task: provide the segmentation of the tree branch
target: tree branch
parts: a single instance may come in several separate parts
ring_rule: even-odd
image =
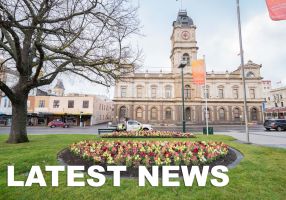
[[[13,92],[5,83],[0,80],[0,90],[2,90],[5,94],[11,101],[11,102],[15,102],[17,100]]]

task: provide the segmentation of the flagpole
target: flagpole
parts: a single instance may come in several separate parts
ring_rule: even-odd
[[[239,36],[240,50],[241,64],[242,72],[242,76],[244,92],[244,112],[245,124],[246,142],[248,143],[250,142],[249,137],[248,119],[248,111],[247,104],[246,87],[245,75],[244,64],[244,55],[242,39],[241,23],[240,12],[240,5],[239,0],[236,0],[237,6],[237,14],[238,24]]]
[[[206,68],[205,55],[202,57],[204,58],[204,62],[205,76],[205,85],[204,89],[205,93],[204,91],[205,99],[205,114],[206,122],[207,136],[209,136],[209,128],[208,113],[208,104],[207,89],[207,73]]]

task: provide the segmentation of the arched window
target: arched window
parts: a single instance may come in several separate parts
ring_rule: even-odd
[[[257,121],[258,117],[258,113],[256,108],[252,108],[251,111],[251,120],[253,121]]]
[[[121,106],[123,107],[120,107],[119,114],[119,119],[123,119],[126,118],[127,108],[125,106]]]
[[[137,108],[136,113],[136,118],[138,119],[142,119],[143,117],[143,112],[142,108],[138,107],[140,108]]]
[[[255,76],[256,75],[252,72],[248,72],[246,75],[247,78],[254,78]]]
[[[171,108],[166,108],[165,112],[165,116],[166,120],[171,120],[172,118],[172,112]]]
[[[190,63],[190,57],[188,53],[184,53],[182,59],[182,60],[187,62],[187,65],[191,64]]]
[[[152,108],[151,111],[151,120],[157,120],[157,116],[158,112],[157,113],[157,108]]]
[[[172,87],[169,85],[165,87],[165,97],[167,98],[171,98],[172,96]]]
[[[191,121],[191,108],[189,107],[187,108],[186,109],[186,121]]]
[[[187,99],[191,98],[191,89],[190,85],[185,85],[184,94],[185,99]]]
[[[226,116],[225,118],[225,112],[224,108],[220,108],[219,111],[219,120],[221,120],[225,121]]]
[[[236,108],[233,110],[234,120],[240,120],[240,109],[239,108]]]

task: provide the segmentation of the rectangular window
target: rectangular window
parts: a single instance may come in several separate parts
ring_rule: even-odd
[[[165,97],[167,98],[171,98],[172,96],[172,88],[169,86],[167,86],[165,90]]]
[[[233,95],[234,99],[238,99],[239,97],[238,93],[238,89],[234,89],[233,91]]]
[[[12,107],[11,101],[9,99],[8,101],[8,106],[9,108]]]
[[[187,99],[191,98],[191,89],[189,85],[186,85],[184,91],[184,95],[185,99]]]
[[[152,87],[151,90],[151,96],[152,98],[156,98],[157,94],[157,88],[156,87]]]
[[[74,108],[74,100],[69,100],[68,103],[68,108]]]
[[[83,101],[83,106],[81,107],[85,108],[89,108],[89,101]]]
[[[281,107],[284,107],[284,102],[281,102]]]
[[[142,98],[142,94],[143,90],[142,87],[137,87],[137,98]]]
[[[58,100],[54,100],[53,104],[53,108],[59,108],[60,101]]]
[[[224,97],[224,90],[223,89],[219,89],[219,93],[218,97],[221,99],[225,98]]]
[[[251,99],[255,99],[255,89],[250,89],[250,97]]]
[[[207,88],[203,91],[205,91],[204,99],[205,98],[209,99],[209,88]]]
[[[121,97],[126,97],[127,95],[127,88],[125,87],[121,87]]]
[[[39,108],[44,108],[45,106],[45,100],[39,100]]]
[[[6,99],[4,99],[4,108],[6,108],[8,103],[8,100]]]

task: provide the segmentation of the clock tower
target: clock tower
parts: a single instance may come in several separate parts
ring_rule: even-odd
[[[186,11],[182,10],[180,10],[178,14],[177,20],[173,22],[173,30],[171,38],[172,47],[171,56],[170,55],[172,66],[172,72],[175,73],[180,73],[180,69],[177,68],[180,64],[182,60],[186,60],[188,63],[186,67],[185,68],[185,73],[191,73],[191,66],[190,64],[192,59],[197,59],[197,52],[198,50],[196,38],[196,27],[194,24],[192,19],[188,16]]]

